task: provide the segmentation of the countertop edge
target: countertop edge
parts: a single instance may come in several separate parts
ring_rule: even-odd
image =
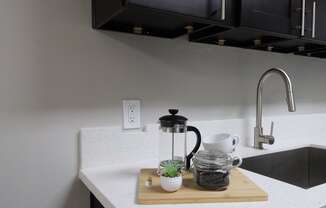
[[[96,198],[104,207],[111,208],[116,208],[108,198],[104,195],[102,193],[90,180],[89,181],[87,177],[83,172],[83,170],[80,170],[78,177],[84,184],[88,189]]]

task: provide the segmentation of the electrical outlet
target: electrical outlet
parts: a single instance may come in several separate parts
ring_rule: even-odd
[[[141,106],[141,101],[139,100],[123,100],[123,128],[126,129],[136,129],[141,128],[140,120],[141,120],[140,116],[141,116],[140,110]]]

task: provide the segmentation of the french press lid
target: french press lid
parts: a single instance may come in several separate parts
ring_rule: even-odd
[[[175,115],[177,114],[179,110],[177,109],[169,109],[169,111],[170,115],[166,115],[159,118],[160,123],[160,127],[163,128],[172,128],[176,126],[176,125],[185,126],[188,119],[186,117],[179,115]]]

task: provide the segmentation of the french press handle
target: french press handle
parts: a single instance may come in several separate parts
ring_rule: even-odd
[[[190,169],[190,165],[191,159],[194,155],[199,149],[201,144],[201,135],[199,130],[195,127],[191,126],[187,126],[187,132],[190,131],[194,132],[195,133],[197,137],[196,144],[194,148],[188,156],[187,154],[186,161],[186,169],[188,170]]]

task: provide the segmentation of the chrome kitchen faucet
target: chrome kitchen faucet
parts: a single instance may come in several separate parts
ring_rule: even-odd
[[[290,112],[295,112],[296,108],[293,93],[293,89],[292,84],[290,78],[287,73],[283,70],[278,68],[272,68],[264,73],[261,77],[258,84],[257,89],[256,111],[256,126],[254,130],[254,148],[259,149],[263,149],[263,144],[274,144],[275,139],[273,135],[273,133],[274,123],[272,122],[271,126],[271,130],[269,135],[264,135],[263,133],[262,122],[262,99],[263,85],[266,79],[272,75],[277,75],[281,76],[285,84],[286,90],[286,99],[288,106],[289,113]]]

